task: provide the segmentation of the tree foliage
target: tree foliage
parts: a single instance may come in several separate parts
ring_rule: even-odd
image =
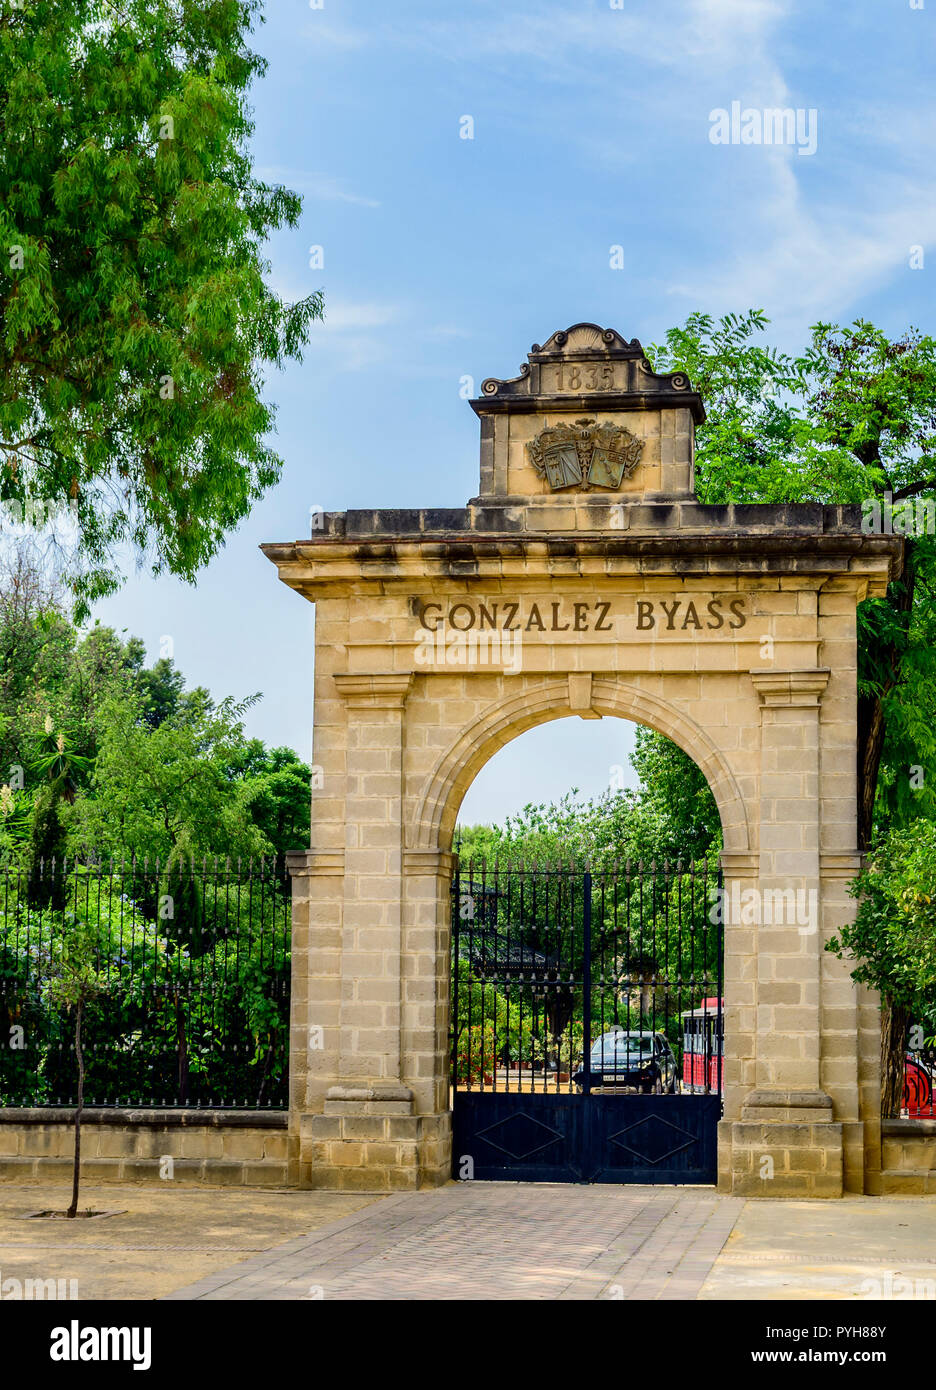
[[[262,397],[264,368],[300,356],[312,320],[321,316],[321,294],[287,305],[267,287],[263,241],[277,228],[296,225],[302,207],[298,195],[255,178],[247,145],[252,128],[246,93],[266,64],[248,45],[261,0],[32,0],[0,14],[0,502],[69,514],[77,532],[77,553],[70,580],[80,620],[93,600],[119,585],[122,553],[128,545],[149,558],[155,573],[168,571],[189,581],[279,475],[281,461],[266,441],[275,414]]]
[[[258,696],[238,704],[229,698],[216,703],[203,687],[186,688],[184,676],[167,657],[147,668],[143,643],[98,625],[82,633],[68,619],[60,596],[49,585],[28,551],[7,557],[7,569],[0,573],[0,851],[31,869],[61,856],[170,859],[212,856],[239,858],[280,854],[308,843],[310,808],[309,769],[290,748],[269,748],[244,734],[242,716]]]
[[[912,330],[894,340],[864,319],[845,327],[822,323],[813,327],[808,347],[798,356],[786,354],[759,341],[769,322],[760,310],[719,319],[696,313],[649,350],[657,371],[687,370],[706,405],[708,417],[697,433],[696,486],[702,502],[819,502],[863,505],[870,523],[876,501],[883,521],[885,506],[936,505],[936,340]],[[914,511],[912,533],[906,535],[904,573],[890,585],[886,598],[868,600],[859,608],[859,844],[869,846],[877,823],[936,811],[932,788],[936,785],[936,598],[936,537],[924,525],[920,534]],[[930,776],[911,778],[911,767],[923,768]],[[881,780],[887,795],[876,797]],[[908,526],[905,509],[899,525]]]

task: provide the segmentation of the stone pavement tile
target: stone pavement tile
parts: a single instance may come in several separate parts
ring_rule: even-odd
[[[324,1228],[284,1243],[250,1259],[216,1272],[197,1282],[166,1295],[169,1300],[177,1298],[188,1300],[194,1298],[211,1296],[216,1290],[231,1283],[233,1277],[246,1277],[256,1270],[264,1269],[272,1262],[288,1262],[291,1257],[300,1257],[304,1262],[312,1258],[310,1253],[323,1242],[340,1244],[346,1232],[352,1232],[365,1212],[355,1211]],[[379,1198],[374,1205],[378,1211],[381,1205],[394,1206],[403,1199],[398,1197]]]
[[[669,1282],[693,1297],[732,1226],[741,1204],[705,1191],[703,1199],[694,1189],[530,1184],[451,1184],[432,1193],[402,1194],[369,1207],[369,1217],[334,1233],[318,1232],[314,1241],[289,1243],[289,1248],[229,1268],[226,1280],[217,1277],[178,1291],[173,1297],[270,1301],[321,1296],[334,1300],[595,1299],[607,1295],[617,1276],[641,1298],[662,1296]]]

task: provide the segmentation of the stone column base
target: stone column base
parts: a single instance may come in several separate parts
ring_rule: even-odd
[[[843,1196],[844,1168],[843,1125],[833,1120],[832,1100],[822,1092],[754,1091],[747,1096],[738,1121],[722,1121],[719,1126],[719,1190],[741,1196],[834,1198]]]
[[[419,1115],[413,1113],[413,1095],[407,1086],[385,1084],[370,1086],[335,1086],[328,1089],[323,1113],[299,1116],[299,1187],[327,1190],[400,1191],[440,1185],[451,1178],[451,1114]]]

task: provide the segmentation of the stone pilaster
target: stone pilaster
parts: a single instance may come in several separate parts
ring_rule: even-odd
[[[327,1089],[321,1113],[309,1115],[301,1128],[301,1147],[310,1164],[306,1176],[313,1185],[385,1190],[415,1187],[419,1182],[421,1122],[415,1111],[412,1090],[402,1081],[403,993],[402,861],[404,706],[413,681],[412,673],[335,674],[334,683],[346,709],[345,833],[336,1079]]]
[[[348,1085],[399,1084],[401,1073],[401,953],[403,753],[403,708],[414,676],[407,674],[335,675],[334,680],[347,708],[346,775],[346,842],[345,847],[338,1075]]]
[[[344,852],[307,850],[286,855],[292,882],[292,934],[291,957],[289,1160],[291,1184],[305,1183],[308,1177],[301,1149],[300,1135],[307,1116],[322,1110],[328,1087],[336,1082],[341,978],[341,926]]]
[[[751,672],[761,706],[760,851],[757,891],[747,902],[727,903],[727,911],[751,920],[756,930],[756,1009],[754,1085],[741,1104],[740,1117],[724,1119],[721,1138],[731,1157],[721,1173],[722,1186],[738,1194],[774,1196],[781,1195],[841,1196],[843,1188],[843,1127],[834,1114],[832,1100],[822,1088],[822,1035],[821,990],[822,958],[820,848],[821,821],[819,704],[830,677],[828,669],[807,670]]]
[[[723,976],[724,1014],[723,1022],[725,1038],[729,1041],[723,1061],[724,1119],[737,1119],[745,1097],[755,1084],[757,1030],[756,1021],[756,926],[741,920],[733,920],[729,912],[724,923],[724,953]],[[750,852],[723,852],[720,860],[723,877],[723,902],[729,906],[734,901],[744,901],[744,895],[757,886],[758,854]]]

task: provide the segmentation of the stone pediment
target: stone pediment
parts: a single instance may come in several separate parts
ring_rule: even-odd
[[[481,397],[470,402],[479,416],[493,409],[523,409],[523,402],[529,402],[528,410],[548,402],[561,405],[578,399],[583,407],[639,410],[650,404],[690,409],[695,424],[704,421],[705,414],[701,399],[684,373],[660,374],[653,371],[637,338],[628,341],[615,331],[586,322],[552,333],[543,346],[534,343],[517,377],[508,379],[488,378],[482,382]]]
[[[625,501],[675,500],[693,497],[692,468],[695,426],[706,418],[702,402],[685,373],[654,373],[640,342],[590,322],[553,332],[543,345],[534,344],[517,378],[485,378],[480,396],[470,402],[481,421],[481,500],[500,499],[533,506],[555,493],[594,492]]]

